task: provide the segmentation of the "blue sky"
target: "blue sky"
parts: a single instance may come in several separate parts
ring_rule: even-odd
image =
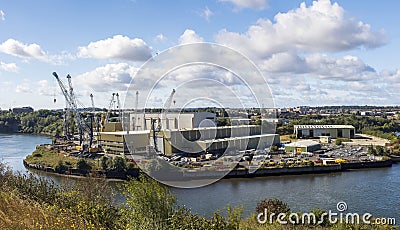
[[[122,95],[139,67],[150,57],[173,46],[194,42],[213,42],[236,49],[251,59],[263,74],[271,89],[277,107],[305,105],[396,105],[399,100],[400,73],[399,68],[400,30],[396,23],[400,21],[397,11],[400,5],[398,1],[337,1],[321,0],[317,1],[269,0],[147,1],[142,0],[58,1],[38,1],[10,0],[0,2],[0,109],[6,109],[18,106],[32,106],[36,108],[63,108],[64,101],[51,74],[55,70],[61,77],[71,74],[79,100],[89,107],[89,93],[95,94],[95,104],[100,107],[108,107],[111,92],[118,92]],[[197,96],[201,97],[203,92],[192,92]],[[215,95],[215,101],[222,95]],[[52,103],[55,96],[58,103]]]

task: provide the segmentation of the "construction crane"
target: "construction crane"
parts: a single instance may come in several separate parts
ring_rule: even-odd
[[[121,115],[120,103],[119,94],[117,93],[112,93],[112,96],[109,105],[109,107],[106,119],[105,118],[105,122],[106,122],[110,121],[112,116],[113,112],[119,116]]]
[[[67,75],[68,84],[69,86],[69,90],[67,90],[64,84],[60,78],[58,76],[56,72],[53,72],[53,75],[56,79],[60,87],[63,94],[68,105],[67,109],[67,113],[72,113],[75,123],[76,127],[77,126],[80,139],[80,143],[81,147],[83,145],[85,141],[89,141],[89,145],[88,143],[89,148],[91,147],[93,139],[93,134],[92,129],[89,128],[83,119],[81,115],[78,110],[76,97],[75,96],[72,85],[71,76]],[[89,134],[88,138],[85,134]],[[84,151],[83,147],[81,150]]]
[[[91,107],[92,112],[95,112],[95,106],[93,96],[93,94],[90,94],[91,101],[91,105],[92,109]]]
[[[66,102],[66,110],[64,116],[64,134],[68,139],[69,133],[69,117],[70,113],[69,108],[71,103],[70,102],[70,97],[66,88],[64,85],[64,84],[58,76],[56,72],[53,72],[53,74],[57,81],[65,98]]]
[[[140,92],[136,91],[136,95],[134,109],[134,119],[132,121],[132,126],[131,126],[133,131],[137,129],[137,125],[138,113],[138,105],[139,101],[138,96],[139,98],[139,93]]]
[[[162,124],[161,124],[163,119],[166,119],[166,123],[167,122],[166,115],[167,117],[167,113],[171,106],[172,100],[173,102],[173,97],[176,91],[174,88],[171,93],[165,102],[163,106],[163,108],[160,114],[160,119],[158,119],[158,124],[156,129],[155,125],[156,119],[152,119],[151,122],[152,126],[153,136],[154,150],[157,152],[159,152],[157,144],[157,133],[161,130],[162,126]]]

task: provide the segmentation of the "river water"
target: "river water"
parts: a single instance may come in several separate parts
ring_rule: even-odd
[[[348,207],[347,212],[363,214],[370,213],[378,217],[395,218],[398,224],[400,220],[400,163],[390,168],[359,170],[346,172],[312,175],[280,176],[245,179],[224,179],[205,187],[190,189],[171,188],[172,192],[176,194],[179,204],[183,205],[202,215],[209,216],[218,209],[223,209],[229,204],[233,206],[243,206],[245,217],[256,211],[255,207],[260,200],[270,198],[277,198],[287,203],[292,211],[308,211],[315,208],[319,208],[336,212],[336,204],[342,201],[346,202]],[[0,160],[9,164],[15,170],[26,171],[22,163],[22,159],[33,151],[38,144],[51,143],[51,139],[44,136],[9,134],[0,134]],[[50,174],[45,176],[58,182],[72,179]]]

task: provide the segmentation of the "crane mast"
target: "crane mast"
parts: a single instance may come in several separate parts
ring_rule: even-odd
[[[91,146],[92,142],[92,130],[87,126],[78,110],[77,106],[77,102],[73,89],[72,85],[71,76],[67,75],[69,90],[67,90],[67,89],[62,81],[59,77],[56,72],[53,72],[53,75],[56,79],[60,87],[63,94],[68,105],[67,110],[67,112],[71,112],[73,113],[73,117],[76,125],[77,126],[80,137],[80,144],[82,145],[84,141],[90,140],[89,141],[89,147]],[[89,138],[85,136],[85,132],[89,133]]]
[[[94,111],[95,113],[95,106],[93,96],[93,94],[90,94],[91,102],[92,109],[91,107],[93,113]]]
[[[165,119],[167,123],[168,122],[167,117],[167,113],[171,106],[172,100],[173,102],[173,97],[176,91],[174,88],[165,102],[162,109],[160,119],[159,119],[157,128],[156,129],[155,124],[156,120],[154,119],[151,120],[153,134],[153,138],[154,150],[157,152],[159,152],[157,144],[157,134],[161,129],[161,124],[163,119]]]

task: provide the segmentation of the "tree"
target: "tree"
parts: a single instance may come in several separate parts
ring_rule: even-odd
[[[383,156],[385,153],[385,149],[381,146],[377,146],[376,149],[376,155]]]
[[[133,226],[137,229],[168,229],[168,220],[174,212],[174,208],[176,201],[174,194],[170,192],[168,188],[144,174],[140,174],[139,180],[133,179],[124,184],[124,194],[126,198],[126,205],[122,209],[122,217],[129,226]]]
[[[104,156],[102,158],[101,156],[100,163],[101,161],[101,166],[103,170],[107,170],[109,168],[110,162],[109,164],[110,159],[108,157]]]
[[[367,153],[371,155],[376,155],[377,153],[375,149],[371,144],[368,148]]]
[[[92,166],[84,159],[82,158],[78,160],[76,164],[76,168],[80,170],[91,170],[92,168]]]
[[[126,162],[124,158],[123,160],[123,158],[118,156],[113,159],[113,170],[120,172],[122,172],[126,170]]]
[[[339,138],[335,140],[335,144],[338,145],[342,145],[343,140]]]

